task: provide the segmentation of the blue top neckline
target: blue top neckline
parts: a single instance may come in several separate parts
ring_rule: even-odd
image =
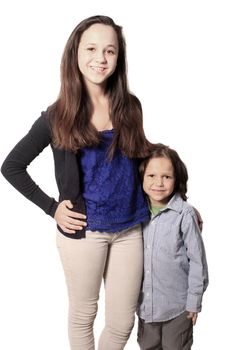
[[[100,133],[113,133],[114,129],[105,129],[107,130],[102,130],[98,132]]]

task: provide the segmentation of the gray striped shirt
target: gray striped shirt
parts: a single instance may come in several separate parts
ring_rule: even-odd
[[[167,206],[156,215],[151,217],[150,222],[145,224],[143,229],[144,245],[144,278],[139,303],[138,312],[139,316],[147,322],[156,322],[169,320],[179,315],[185,311],[200,312],[203,294],[208,284],[208,271],[204,246],[197,222],[195,211],[187,202],[182,200],[180,196],[176,194],[170,201]]]

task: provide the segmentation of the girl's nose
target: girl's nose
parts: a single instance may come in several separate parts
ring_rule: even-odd
[[[98,63],[101,63],[106,62],[106,58],[104,52],[100,51],[96,53],[96,57],[95,58]]]

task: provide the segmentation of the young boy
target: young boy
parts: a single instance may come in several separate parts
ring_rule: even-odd
[[[208,272],[204,246],[197,220],[196,211],[186,201],[188,173],[186,168],[176,151],[162,144],[156,144],[150,156],[143,161],[140,166],[140,171],[143,181],[143,188],[148,197],[151,213],[151,221],[144,225],[143,233],[144,237],[144,276],[138,311],[139,320],[138,335],[138,342],[141,350],[190,350],[193,342],[193,326],[196,322],[197,316],[201,309],[202,296],[208,284]]]

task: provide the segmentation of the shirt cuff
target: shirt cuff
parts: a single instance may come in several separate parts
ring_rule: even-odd
[[[186,306],[186,310],[192,312],[200,312],[201,310],[202,299],[202,295],[198,295],[188,294]]]

